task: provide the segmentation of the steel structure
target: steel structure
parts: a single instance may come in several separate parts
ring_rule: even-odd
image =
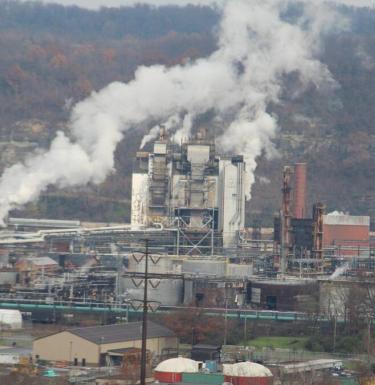
[[[167,136],[164,129],[161,129],[159,139],[154,143],[152,152],[137,152],[132,179],[132,202],[131,223],[133,229],[146,228],[157,224],[169,228],[173,227],[177,229],[177,254],[214,254],[216,247],[232,247],[237,245],[238,233],[244,226],[245,192],[246,166],[242,156],[217,156],[214,141],[206,139],[205,130],[200,130],[195,137],[184,142],[179,146],[173,145]]]
[[[325,210],[324,204],[320,203],[316,203],[313,207],[313,256],[317,261],[322,269],[323,251],[323,217]]]
[[[282,207],[280,215],[281,223],[281,245],[280,249],[281,253],[280,266],[280,270],[281,274],[285,274],[286,270],[287,262],[288,257],[290,253],[291,239],[290,240],[291,234],[291,179],[292,171],[290,167],[286,166],[283,171],[282,201]]]

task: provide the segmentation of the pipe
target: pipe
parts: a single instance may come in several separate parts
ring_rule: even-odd
[[[294,218],[303,219],[306,215],[306,163],[297,163],[294,167],[294,197],[293,202],[294,200],[293,210]]]

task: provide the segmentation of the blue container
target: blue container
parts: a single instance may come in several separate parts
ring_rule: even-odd
[[[205,361],[206,368],[208,369],[210,373],[216,373],[218,369],[218,366],[217,361],[211,360],[207,360],[209,361]]]

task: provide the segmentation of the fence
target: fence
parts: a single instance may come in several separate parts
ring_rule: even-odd
[[[231,361],[234,360],[246,360],[266,362],[270,364],[275,364],[283,362],[297,362],[322,359],[335,359],[344,361],[349,360],[357,360],[367,362],[369,358],[367,355],[363,354],[328,353],[326,352],[316,352],[305,350],[299,350],[267,347],[258,349],[249,347],[233,346],[225,346],[223,354],[223,360]]]

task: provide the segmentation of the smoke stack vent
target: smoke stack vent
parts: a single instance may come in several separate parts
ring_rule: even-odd
[[[306,163],[296,163],[295,166],[294,192],[294,218],[300,219],[305,218],[306,214]]]

